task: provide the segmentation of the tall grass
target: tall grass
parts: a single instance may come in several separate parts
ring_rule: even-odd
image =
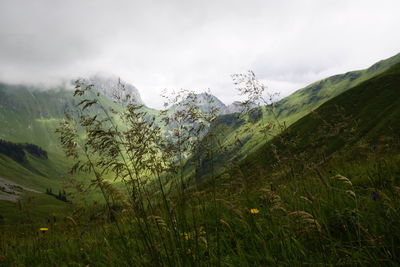
[[[218,132],[211,126],[217,114],[216,109],[202,110],[198,108],[196,96],[192,91],[182,91],[167,99],[166,109],[161,114],[165,125],[161,129],[156,123],[156,118],[152,118],[121,89],[115,100],[122,103],[124,108],[118,111],[105,107],[99,95],[83,82],[77,82],[75,95],[80,98],[79,111],[68,116],[58,130],[66,154],[77,162],[70,171],[87,173],[90,178],[89,189],[100,191],[104,200],[80,208],[63,220],[29,225],[2,226],[0,243],[0,265],[10,266],[195,266],[338,265],[395,265],[399,263],[400,243],[399,219],[400,215],[399,158],[370,151],[366,158],[355,162],[341,162],[340,158],[322,161],[314,155],[310,157],[280,147],[296,147],[298,140],[290,135],[279,135],[280,146],[272,146],[271,153],[275,160],[267,172],[235,163],[229,164],[229,171],[217,172],[214,168],[215,156],[225,149],[218,144]],[[236,84],[245,83],[240,92],[247,96],[241,116],[247,118],[251,109],[246,107],[259,103],[264,89],[251,73],[236,80]],[[277,121],[271,131],[285,132],[284,123]],[[204,178],[195,170],[208,169],[208,175]],[[37,229],[48,226],[49,231],[41,232]],[[265,107],[274,110],[271,102]],[[195,164],[191,169],[187,167],[189,163]],[[79,191],[87,195],[87,189]],[[324,151],[313,152],[323,155]]]

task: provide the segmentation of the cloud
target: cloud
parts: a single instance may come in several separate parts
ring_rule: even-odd
[[[152,107],[160,107],[162,101],[158,96],[163,88],[192,88],[200,91],[209,88],[222,100],[228,103],[234,100],[236,96],[229,75],[251,69],[272,89],[285,95],[318,79],[341,72],[367,67],[374,62],[399,52],[400,37],[397,33],[400,18],[395,11],[400,9],[400,2],[395,0],[369,1],[319,0],[289,1],[264,1],[213,0],[196,1],[184,0],[160,1],[52,0],[1,0],[0,5],[0,80],[7,82],[53,83],[100,71],[113,73],[138,87],[145,102]]]

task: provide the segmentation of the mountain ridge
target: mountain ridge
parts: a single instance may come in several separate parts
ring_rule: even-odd
[[[378,75],[384,72],[394,65],[400,62],[400,53],[392,57],[380,61],[363,70],[352,71],[332,76],[326,78],[315,82],[295,92],[291,95],[280,100],[269,107],[261,107],[253,108],[249,113],[242,116],[235,114],[227,114],[219,117],[214,124],[214,131],[223,133],[219,139],[220,146],[225,148],[223,153],[219,153],[217,157],[217,165],[224,166],[227,162],[238,161],[244,158],[249,154],[257,150],[279,132],[275,124],[277,120],[283,126],[288,127],[326,102],[362,82]]]
[[[283,138],[294,140],[293,147],[289,147],[287,142],[283,142],[278,135],[242,160],[241,165],[244,169],[264,169],[277,163],[271,150],[277,149],[282,151],[281,157],[290,157],[289,153],[306,156],[315,160],[318,158],[324,162],[333,157],[344,158],[348,161],[366,158],[367,153],[389,153],[400,149],[400,141],[398,133],[400,132],[400,62],[380,74],[357,85],[324,103],[314,111],[295,122],[282,134]]]
[[[31,143],[39,146],[49,152],[49,159],[56,158],[59,165],[63,158],[57,135],[54,131],[64,116],[64,112],[73,111],[78,103],[77,99],[72,97],[73,91],[63,89],[46,91],[40,90],[35,91],[29,86],[8,85],[0,82],[0,118],[1,122],[0,133],[0,138],[14,143]],[[313,83],[276,103],[274,107],[279,120],[283,121],[288,126],[307,114],[325,102],[348,89],[353,85],[382,72],[400,60],[400,53],[393,57],[379,62],[364,70],[335,75]],[[264,107],[254,109],[244,117],[238,119],[238,114],[233,113],[219,116],[212,127],[220,127],[223,133],[219,141],[227,148],[224,155],[219,155],[218,160],[223,163],[233,159],[239,160],[257,149],[270,139],[260,132],[266,124],[274,119],[273,115]],[[224,108],[230,108],[216,97],[212,96],[218,106]],[[117,105],[107,97],[103,102],[111,107]],[[147,107],[146,111],[152,116],[157,116],[157,111]],[[271,132],[272,137],[277,132]],[[201,92],[200,98],[205,95]]]

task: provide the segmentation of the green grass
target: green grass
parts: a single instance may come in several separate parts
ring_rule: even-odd
[[[51,218],[53,220],[55,218],[61,221],[65,218],[65,215],[70,213],[73,209],[71,204],[63,202],[49,195],[30,192],[25,192],[20,199],[16,203],[7,201],[2,201],[2,205],[0,205],[0,214],[2,217],[1,224],[5,227],[11,227],[17,225],[26,225],[31,226],[31,224],[36,225],[47,225],[47,220]]]
[[[400,194],[399,179],[392,180],[388,175],[382,180],[380,173],[399,174],[400,158],[370,157],[366,160],[337,167],[332,175],[323,173],[323,179],[309,173],[298,173],[293,177],[277,174],[271,177],[260,177],[256,182],[246,183],[246,177],[232,176],[220,180],[217,196],[219,203],[216,210],[211,200],[212,193],[209,188],[186,194],[188,198],[187,215],[194,213],[194,218],[188,217],[188,226],[179,230],[176,242],[180,242],[180,246],[171,245],[168,240],[171,229],[162,212],[158,214],[163,231],[158,232],[156,221],[149,219],[148,235],[159,243],[149,251],[142,244],[137,224],[133,218],[123,213],[118,214],[123,234],[128,240],[128,248],[125,248],[113,223],[104,217],[91,222],[88,217],[93,214],[96,207],[86,207],[85,215],[72,215],[73,219],[51,221],[42,220],[30,225],[4,226],[0,245],[3,265],[26,265],[37,266],[60,265],[100,265],[121,266],[127,265],[126,252],[134,265],[208,266],[221,264],[222,266],[307,265],[394,265],[398,264],[400,234],[396,226],[400,216]],[[334,178],[337,172],[347,177],[352,183]],[[176,255],[169,262],[161,244],[165,244],[170,257]],[[38,227],[50,227],[49,231],[44,234],[38,232]],[[248,213],[250,208],[260,210],[257,214]],[[217,228],[218,226],[219,254],[217,250]],[[379,196],[375,201],[371,196],[374,192]],[[219,219],[218,224],[214,219],[217,212]],[[366,177],[362,181],[356,177]]]
[[[113,206],[108,208],[101,202],[94,202],[89,193],[77,191],[74,205],[64,203],[44,194],[26,194],[20,204],[8,203],[1,207],[2,218],[0,236],[0,265],[11,266],[164,266],[298,266],[302,265],[397,266],[400,261],[400,232],[398,228],[400,217],[400,148],[399,144],[400,120],[400,65],[395,65],[390,69],[362,82],[320,105],[312,114],[306,115],[266,144],[260,144],[255,152],[241,149],[235,151],[235,156],[245,151],[248,156],[237,164],[233,164],[228,172],[218,171],[219,176],[209,175],[200,183],[192,183],[183,191],[172,186],[164,199],[161,191],[152,187],[143,187],[139,199],[121,198],[122,184],[107,186],[106,198],[113,199]],[[53,167],[63,157],[53,152],[48,162],[29,157],[29,161],[44,177],[35,177],[29,169],[4,157],[0,158],[0,169],[12,176],[23,173],[18,179],[21,184],[39,188],[53,182],[52,178],[67,166]],[[231,129],[221,140],[232,138],[231,134],[243,125],[229,115],[218,118],[218,122]],[[37,230],[41,227],[48,227],[49,231],[41,233]],[[264,117],[253,128],[261,127]],[[371,71],[379,70],[383,65],[377,65]],[[93,179],[92,175],[87,174],[86,179]],[[217,154],[214,161],[221,160]],[[175,175],[171,179],[179,180]]]

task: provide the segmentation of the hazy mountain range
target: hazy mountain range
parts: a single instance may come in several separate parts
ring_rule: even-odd
[[[68,164],[60,148],[58,137],[54,132],[59,123],[64,118],[64,113],[74,111],[78,102],[74,99],[72,91],[61,87],[50,90],[36,90],[30,86],[20,85],[12,85],[0,83],[0,139],[15,143],[28,143],[39,146],[48,153],[48,159],[38,158],[28,153],[25,162],[17,162],[7,155],[0,153],[0,176],[41,191],[49,184],[55,187],[59,186],[60,179],[64,177]],[[400,62],[400,54],[388,59],[380,61],[367,69],[350,72],[333,76],[316,82],[275,103],[273,111],[260,107],[252,110],[245,119],[239,119],[235,112],[240,112],[240,104],[236,102],[230,105],[226,105],[216,97],[212,96],[214,106],[220,109],[220,115],[211,127],[221,128],[223,133],[219,141],[226,149],[224,153],[217,156],[217,166],[233,160],[239,161],[247,157],[265,145],[275,135],[273,130],[267,137],[262,130],[269,121],[278,119],[288,127],[289,126],[330,100],[352,88],[383,73]],[[104,75],[97,75],[87,79],[103,96],[103,104],[115,107],[119,106],[111,100],[113,89],[117,88],[119,83],[125,83],[116,77]],[[125,84],[126,93],[130,94],[137,103],[144,104],[140,96],[139,90],[131,84]],[[209,109],[205,94],[197,94],[198,105],[204,110]],[[150,115],[157,116],[158,111],[144,106],[144,108]],[[345,95],[351,101],[356,103],[357,94]],[[204,168],[203,173],[207,173],[207,162],[203,163]],[[375,97],[372,92],[370,96],[372,101]],[[398,96],[397,91],[393,98]]]

